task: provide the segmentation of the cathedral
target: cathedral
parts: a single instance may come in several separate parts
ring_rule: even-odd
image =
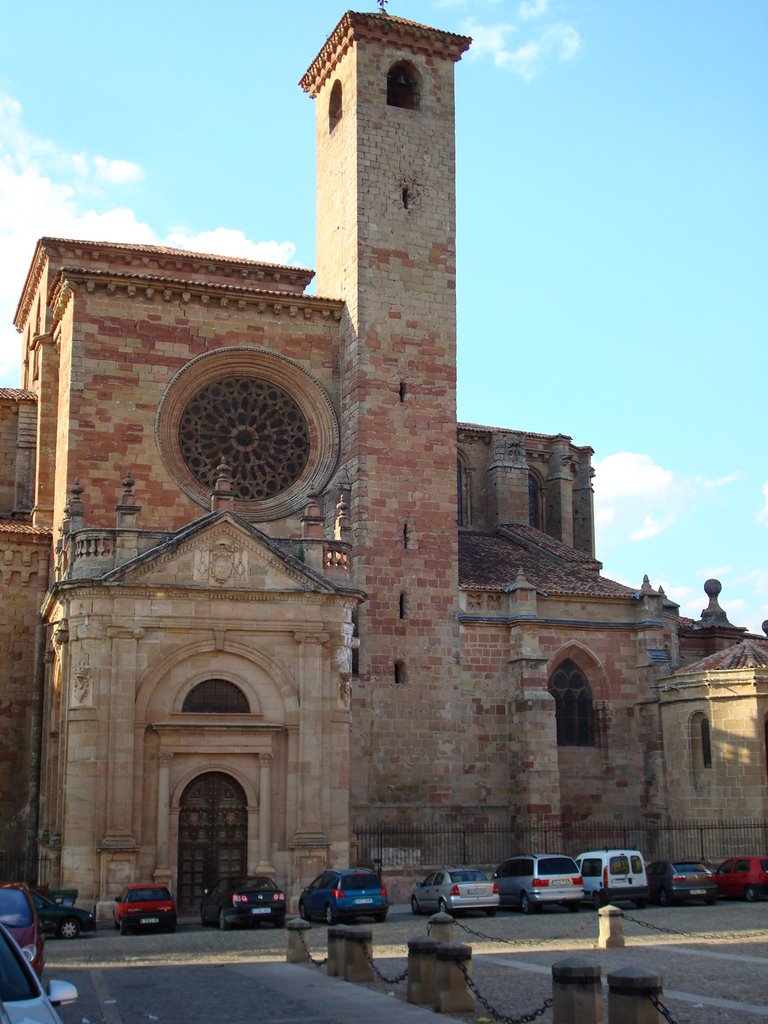
[[[292,897],[321,869],[350,863],[354,827],[373,823],[548,822],[768,816],[768,642],[728,622],[711,580],[701,620],[691,621],[646,579],[634,589],[605,578],[595,552],[591,450],[566,436],[456,422],[455,68],[472,40],[380,12],[344,14],[299,83],[316,109],[316,270],[148,246],[42,238],[32,256],[15,316],[23,350],[21,388],[0,390],[0,525],[3,603],[0,690],[0,853],[45,857],[50,884],[74,888],[103,915],[124,883],[151,879],[167,883],[186,907],[219,875],[249,871],[273,875]]]

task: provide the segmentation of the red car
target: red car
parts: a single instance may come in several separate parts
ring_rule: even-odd
[[[38,977],[42,976],[45,961],[44,948],[44,935],[29,890],[25,883],[0,882],[0,921],[7,929],[29,960]]]
[[[171,932],[176,930],[177,917],[175,904],[167,887],[151,883],[127,885],[115,899],[113,910],[114,925],[123,935],[132,930],[165,930]]]
[[[730,858],[722,862],[715,870],[714,879],[720,895],[743,898],[750,902],[756,901],[762,896],[768,896],[768,856],[745,856]]]

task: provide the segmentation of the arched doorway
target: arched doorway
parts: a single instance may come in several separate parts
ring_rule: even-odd
[[[218,878],[245,874],[247,870],[247,803],[245,793],[239,783],[230,776],[220,772],[211,772],[200,776],[187,785],[182,795],[179,810],[179,842],[177,900],[179,907],[188,910],[197,906],[203,888],[213,886]]]

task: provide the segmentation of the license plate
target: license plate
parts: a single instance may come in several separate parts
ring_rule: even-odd
[[[270,907],[252,907],[251,910],[251,914],[270,914]]]
[[[153,924],[159,924],[159,917],[141,917],[140,920],[140,924],[146,924],[144,925]]]
[[[695,896],[705,895],[705,890],[703,889],[691,889],[690,891],[690,895]]]
[[[482,896],[486,894],[486,891],[482,888],[471,888],[466,890],[466,896]]]
[[[554,886],[558,886],[560,887],[567,886],[571,886],[572,882],[570,878],[558,878],[552,880],[550,884]]]
[[[354,900],[355,904],[372,904],[373,900],[372,898],[357,898]]]

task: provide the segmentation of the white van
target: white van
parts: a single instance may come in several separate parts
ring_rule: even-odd
[[[583,852],[575,858],[583,880],[585,901],[593,903],[596,909],[609,903],[620,901],[632,901],[638,909],[647,906],[649,891],[644,858],[639,851],[631,849],[612,849]]]

